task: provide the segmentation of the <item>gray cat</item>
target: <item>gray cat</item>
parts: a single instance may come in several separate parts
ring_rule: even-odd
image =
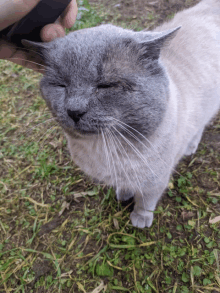
[[[41,92],[49,108],[64,130],[68,141],[68,146],[73,160],[87,174],[115,187],[118,200],[124,201],[134,196],[135,202],[134,210],[130,216],[133,226],[141,228],[152,225],[154,210],[168,184],[171,173],[178,162],[183,156],[195,153],[205,126],[218,111],[220,104],[220,0],[204,0],[194,7],[177,14],[174,19],[151,32],[146,31],[136,32],[111,25],[106,25],[74,32],[64,37],[47,44],[37,44],[24,41],[24,44],[39,52],[47,66],[45,75],[41,81]]]

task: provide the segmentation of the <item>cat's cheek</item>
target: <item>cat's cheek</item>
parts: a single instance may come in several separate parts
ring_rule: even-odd
[[[49,99],[45,99],[44,97],[45,103],[46,101],[47,106],[52,113],[53,115],[57,116],[58,106],[50,100]]]
[[[112,111],[112,114],[113,118],[114,118],[121,121],[122,119],[122,114],[120,108],[120,107],[116,108]]]

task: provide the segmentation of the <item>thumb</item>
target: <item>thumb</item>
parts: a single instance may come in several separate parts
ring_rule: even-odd
[[[27,14],[37,5],[40,0],[10,0],[4,1],[6,0],[0,0],[0,8],[1,6],[0,13],[0,31],[19,20],[25,16]]]

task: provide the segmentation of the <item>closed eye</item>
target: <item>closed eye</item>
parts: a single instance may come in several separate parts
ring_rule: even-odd
[[[50,82],[50,85],[56,87],[66,88],[66,84],[58,83],[54,82]]]
[[[119,87],[123,88],[123,90],[131,91],[134,90],[135,84],[134,82],[124,79],[124,80],[118,82],[102,83],[98,84],[97,86],[97,90],[101,89],[114,88],[119,88]]]
[[[99,89],[103,89],[107,88],[116,87],[118,86],[118,83],[107,83],[109,84],[105,83],[107,84],[100,84],[96,87]]]

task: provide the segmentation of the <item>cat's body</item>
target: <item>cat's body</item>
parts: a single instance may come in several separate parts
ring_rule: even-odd
[[[125,200],[135,195],[135,206],[131,216],[132,225],[139,227],[151,226],[156,205],[169,181],[170,175],[178,162],[184,155],[189,155],[195,152],[205,126],[218,111],[220,104],[220,0],[204,0],[194,7],[177,14],[172,21],[163,25],[152,32],[134,32],[107,25],[72,33],[63,39],[57,40],[42,50],[49,68],[41,83],[42,94],[51,110],[63,127],[67,137],[69,150],[74,161],[88,175],[115,187],[118,200]]]

